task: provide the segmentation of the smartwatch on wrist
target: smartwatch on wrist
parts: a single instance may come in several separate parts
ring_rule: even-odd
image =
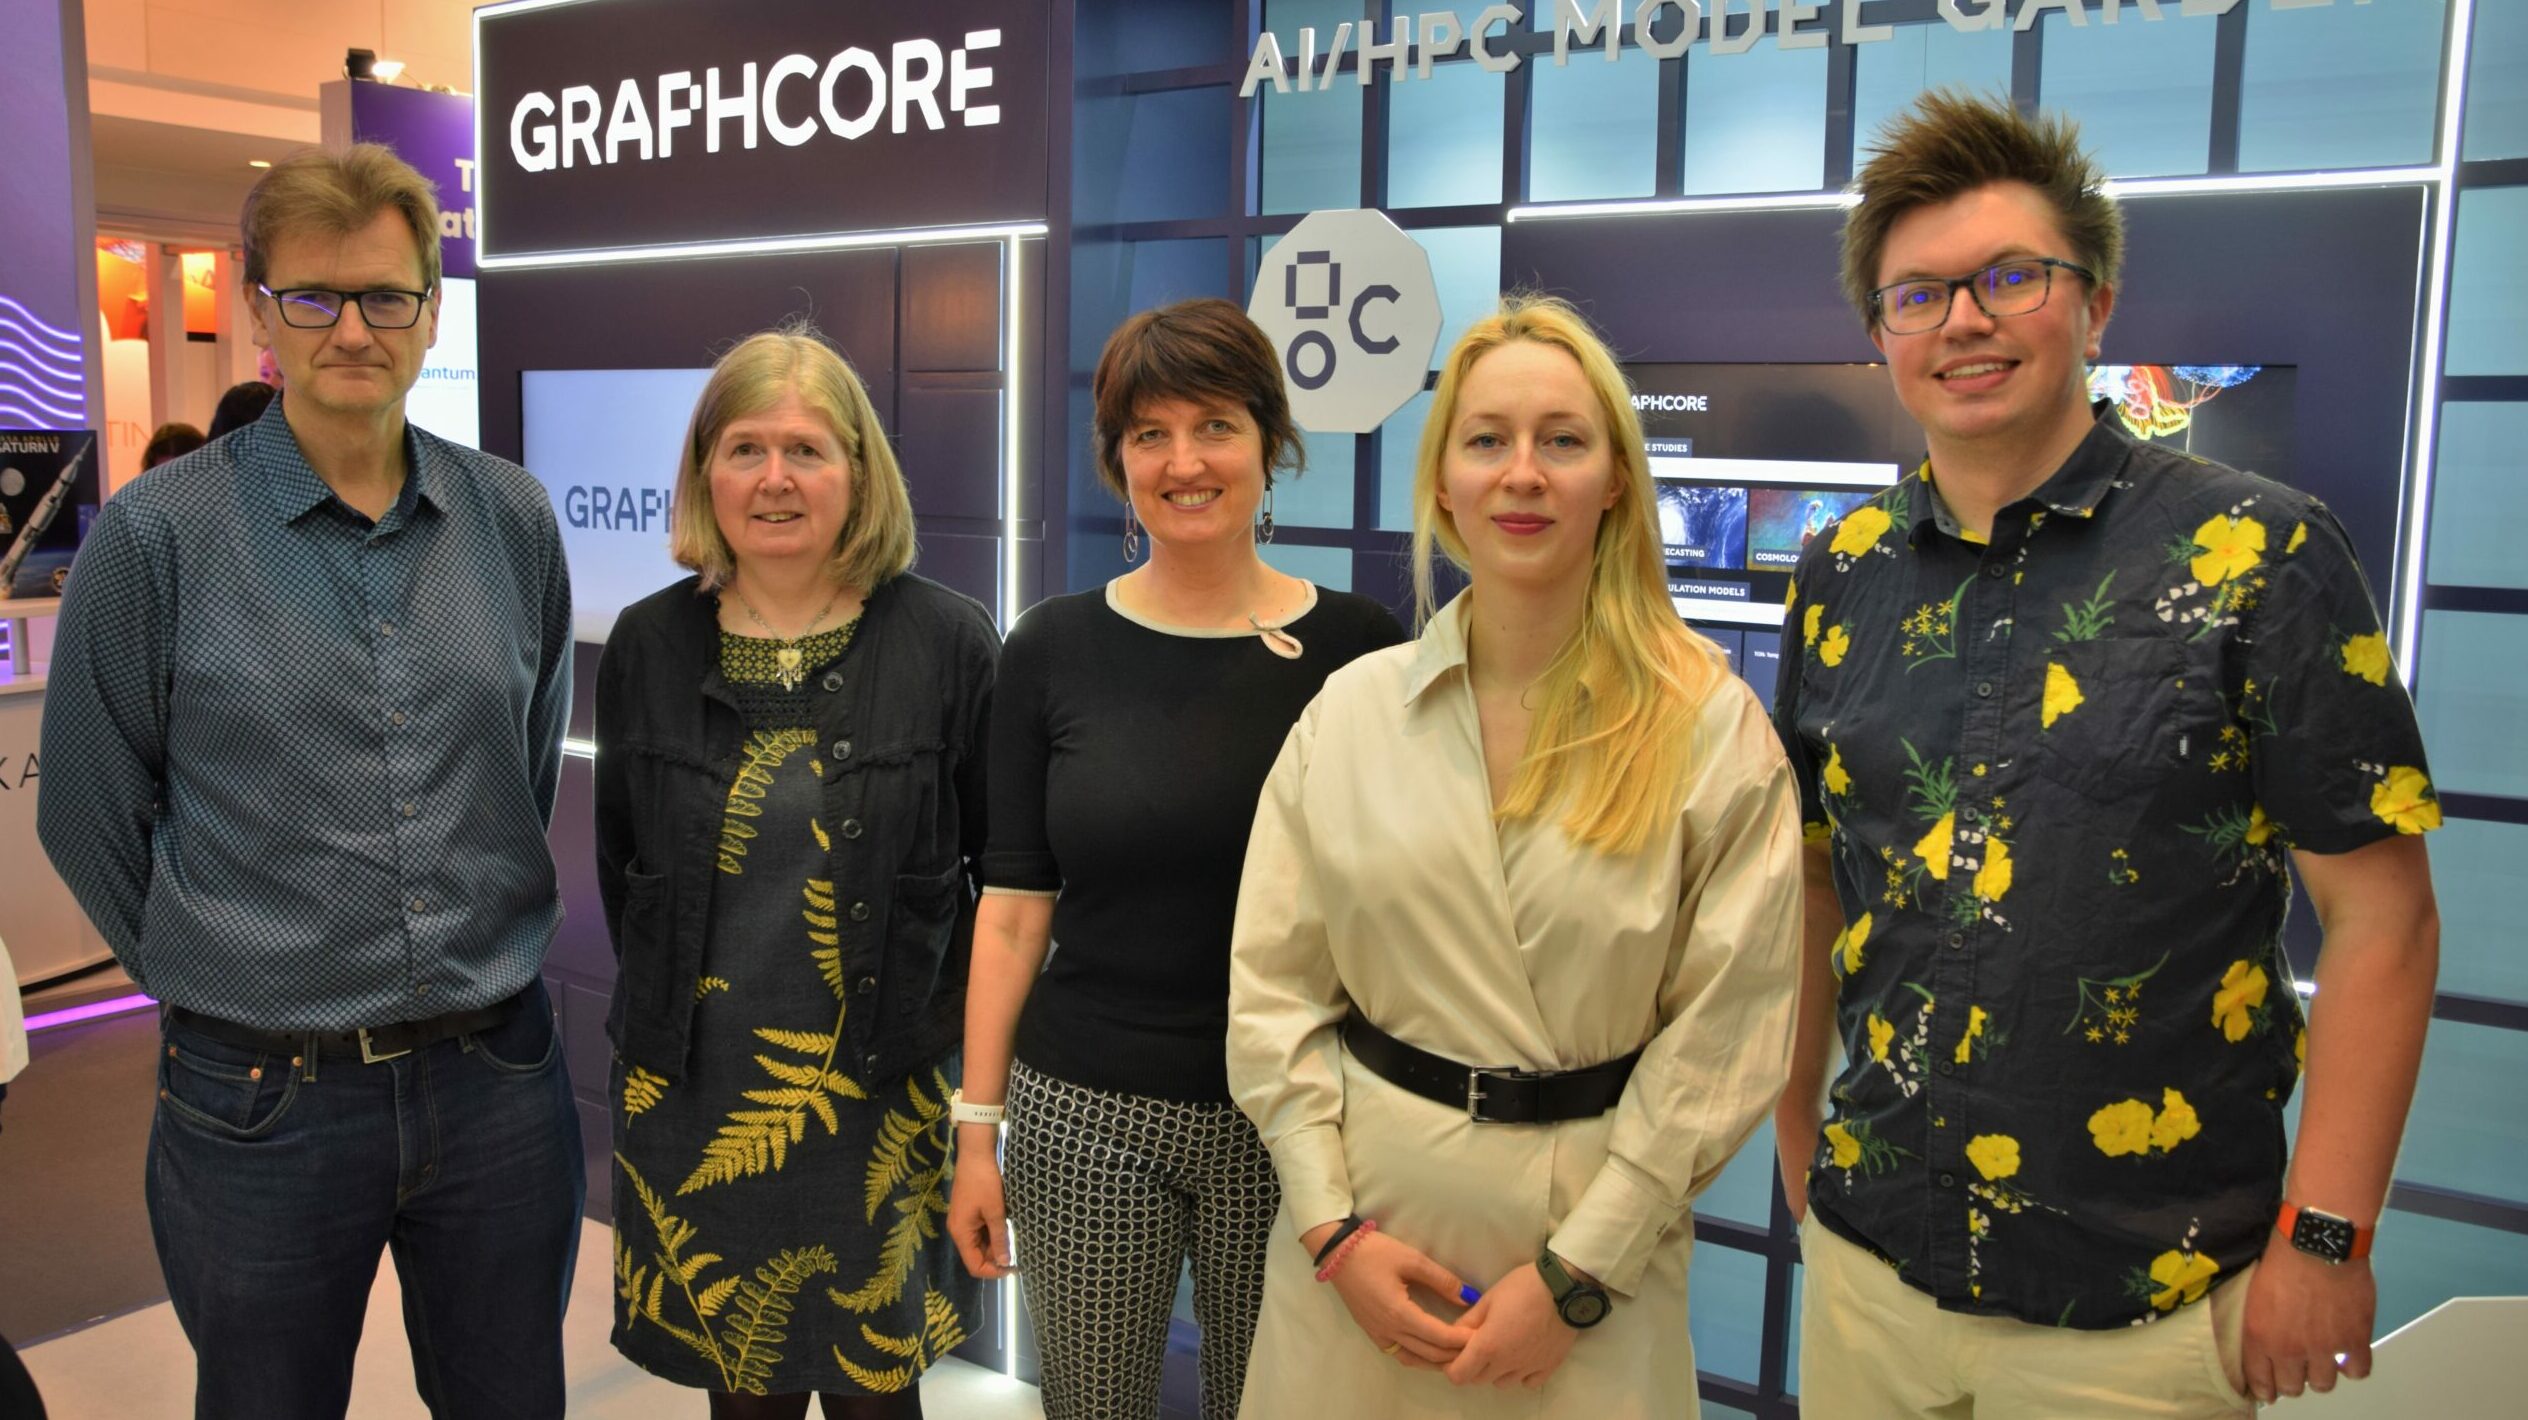
[[[2368,1257],[2376,1229],[2357,1225],[2344,1217],[2285,1201],[2280,1210],[2277,1225],[2295,1249],[2333,1265]]]
[[[1536,1265],[1548,1288],[1559,1316],[1566,1325],[1584,1330],[1603,1321],[1612,1309],[1609,1294],[1601,1287],[1574,1274],[1563,1261],[1548,1249],[1540,1252]]]
[[[949,1110],[952,1123],[961,1125],[969,1123],[999,1125],[1004,1122],[1005,1106],[969,1103],[963,1098],[962,1089],[951,1092]]]

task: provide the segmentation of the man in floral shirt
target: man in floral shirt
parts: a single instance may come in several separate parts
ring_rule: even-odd
[[[1844,231],[1844,283],[1929,444],[1926,465],[1809,543],[1795,577],[1788,623],[1802,651],[1779,691],[1776,724],[1800,776],[1810,834],[1800,1047],[1777,1121],[1787,1191],[1804,1219],[1803,1407],[1821,1416],[2201,1416],[2366,1374],[2376,1288],[2367,1263],[2433,1000],[2438,928],[2420,835],[2440,822],[2412,712],[2348,541],[2331,513],[2305,493],[2130,437],[2110,405],[2088,406],[2084,378],[2115,302],[2122,224],[2068,123],[1946,94],[1928,96],[1886,133]],[[2325,928],[2316,1003],[2306,1020],[2280,943],[2294,865]],[[2288,1174],[2283,1113],[2305,1061],[2309,1091]],[[1847,1062],[1826,1088],[1831,1037]]]

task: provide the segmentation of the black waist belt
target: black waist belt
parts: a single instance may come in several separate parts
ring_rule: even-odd
[[[1355,1013],[1342,1025],[1343,1042],[1355,1057],[1386,1081],[1435,1102],[1464,1109],[1475,1123],[1548,1123],[1595,1117],[1614,1107],[1640,1058],[1641,1049],[1597,1065],[1571,1071],[1533,1072],[1511,1067],[1471,1067],[1400,1041]]]
[[[169,1018],[179,1027],[232,1046],[278,1054],[295,1054],[311,1046],[320,1054],[356,1054],[367,1064],[400,1057],[461,1035],[482,1033],[503,1025],[518,1009],[527,993],[523,991],[493,1005],[379,1027],[335,1032],[296,1032],[269,1030],[202,1015],[180,1007],[168,1007]]]

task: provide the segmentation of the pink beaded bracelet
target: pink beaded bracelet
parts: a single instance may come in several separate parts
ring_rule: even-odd
[[[1371,1234],[1379,1230],[1375,1218],[1365,1218],[1316,1272],[1315,1277],[1318,1282],[1329,1282],[1351,1253]]]

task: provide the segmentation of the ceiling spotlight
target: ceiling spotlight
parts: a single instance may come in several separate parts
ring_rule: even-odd
[[[271,160],[254,159],[246,161],[248,167],[259,170],[272,168]]]
[[[369,81],[375,79],[376,57],[374,51],[360,47],[347,50],[344,66],[345,76],[356,81]]]
[[[391,83],[402,75],[406,67],[405,62],[391,59],[382,59],[374,62],[373,72],[377,81]]]

